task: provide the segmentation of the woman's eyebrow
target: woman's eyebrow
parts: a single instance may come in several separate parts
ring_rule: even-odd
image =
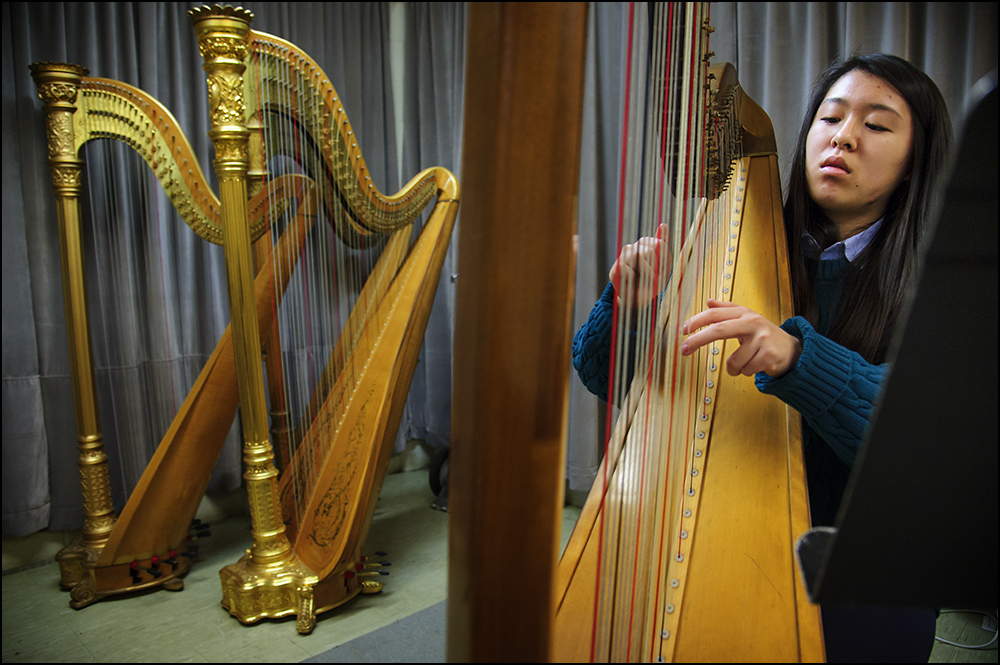
[[[888,105],[879,103],[867,103],[862,105],[863,108],[867,110],[882,110],[890,112],[897,116],[902,117],[900,113],[894,108]],[[848,101],[842,98],[836,97],[831,97],[824,100],[824,103],[832,103],[841,106],[848,106],[850,105]]]

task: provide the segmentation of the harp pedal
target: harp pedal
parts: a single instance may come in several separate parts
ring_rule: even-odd
[[[151,561],[151,567],[161,574],[160,568],[160,564],[164,564],[172,566],[170,572],[176,571],[178,563],[173,556],[173,551],[170,552],[170,557],[163,559],[154,556]],[[179,591],[184,589],[184,581],[177,577],[166,579],[162,584],[163,588],[170,591]],[[153,576],[158,579],[159,576]]]
[[[391,566],[391,562],[385,560],[379,561],[372,561],[363,555],[360,562],[351,569],[344,572],[345,584],[349,584],[351,580],[357,579],[357,583],[360,588],[362,594],[371,594],[380,593],[385,586],[382,582],[371,579],[362,579],[390,575],[389,571],[382,569]],[[385,556],[386,552],[375,552],[380,556]]]
[[[171,571],[176,571],[179,563],[176,557],[177,555],[176,550],[170,550],[168,556],[161,561],[166,564],[171,566]]]
[[[156,557],[154,557],[149,567],[139,565],[139,561],[133,561],[130,565],[130,575],[133,583],[138,585],[142,583],[142,573],[139,571],[144,571],[152,577],[152,578],[157,579],[162,576],[162,572],[158,569],[158,561]]]
[[[210,524],[201,522],[201,520],[195,519],[190,526],[188,540],[194,540],[211,537]]]
[[[389,561],[385,560],[379,561],[373,561],[369,560],[367,556],[362,556],[361,558],[364,568],[377,568],[388,567],[392,565]],[[376,555],[381,556],[385,556],[385,552],[377,552]],[[382,574],[389,574],[386,572]]]

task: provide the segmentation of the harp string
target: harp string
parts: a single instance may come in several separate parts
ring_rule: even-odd
[[[711,200],[712,186],[706,179],[706,132],[709,120],[703,89],[707,79],[707,31],[702,30],[708,11],[692,3],[678,10],[672,5],[647,19],[647,10],[630,6],[618,230],[618,252],[631,239],[656,236],[658,228],[672,259],[670,272],[645,274],[639,284],[631,284],[623,277],[613,311],[611,378],[602,483],[605,499],[599,520],[598,587],[595,604],[592,659],[631,659],[657,641],[652,638],[666,610],[664,604],[667,561],[680,555],[686,497],[693,488],[688,471],[695,448],[699,388],[704,385],[708,360],[702,355],[682,363],[680,354],[681,322],[710,297],[715,297],[724,238],[714,218],[729,205]],[[620,404],[624,419],[636,413],[627,436],[611,432],[614,404]],[[656,293],[650,306],[632,301],[635,294]],[[635,335],[635,358],[628,358],[629,334]],[[623,378],[635,376],[631,391]]]
[[[287,212],[275,190],[279,178],[289,172],[287,163],[268,154],[268,147],[288,143],[283,136],[284,127],[273,120],[271,111],[280,105],[284,87],[279,66],[280,60],[265,57],[259,48],[253,50],[255,67],[247,69],[256,79],[249,88],[257,91],[255,106],[261,127],[261,162],[266,173],[264,186],[266,190],[265,214],[270,237],[268,250],[272,257],[272,267],[276,291],[272,300],[272,308],[275,313],[271,334],[277,337],[277,344],[272,348],[280,360],[269,367],[276,375],[267,379],[275,384],[275,390],[268,390],[270,400],[278,400],[277,411],[286,413],[288,418],[295,417],[297,388],[294,375],[290,376],[289,367],[296,359],[287,353],[286,348],[296,348],[299,334],[295,320],[288,320],[286,313],[290,303],[296,303],[299,291],[293,286],[299,279],[293,272],[283,299],[277,291],[279,282],[278,275],[298,269],[298,260],[293,267],[284,263],[296,260],[273,250],[273,244],[281,235],[282,221],[288,228]],[[286,464],[295,452],[290,441],[286,438],[282,443]],[[294,513],[295,504],[293,500],[291,507]],[[276,411],[273,403],[270,410]]]
[[[99,346],[103,354],[109,399],[101,401],[110,413],[105,431],[107,438],[116,442],[121,462],[117,471],[126,497],[138,482],[177,409],[177,390],[188,382],[184,348],[175,349],[170,330],[172,312],[180,311],[175,302],[180,295],[174,282],[168,280],[164,262],[164,245],[171,237],[172,205],[166,213],[160,210],[166,198],[149,167],[132,147],[110,137],[117,134],[113,119],[115,97],[103,91],[104,82],[88,82],[82,87],[81,108],[83,135],[92,137],[80,150],[87,182],[85,216],[81,221],[81,238],[89,273],[96,278],[96,313],[90,318],[100,323]],[[153,357],[161,345],[153,346],[153,335],[162,327],[164,357]],[[155,325],[157,309],[163,318]]]
[[[629,592],[619,611],[620,617],[614,623],[620,627],[616,641],[625,645],[624,660],[631,660],[634,642],[643,633],[635,631],[635,626],[644,626],[647,588],[641,581],[647,579],[646,570],[649,552],[646,544],[649,538],[647,520],[648,512],[644,508],[647,497],[647,465],[652,459],[653,452],[648,436],[640,436],[637,443],[627,449],[624,460],[626,472],[624,487],[628,495],[625,503],[627,518],[622,530],[626,556],[622,566],[624,586]],[[657,163],[655,146],[663,142],[656,139],[660,129],[658,120],[663,114],[663,89],[655,83],[663,77],[663,12],[657,12],[650,34],[651,57],[645,90],[653,96],[642,106],[645,110],[643,125],[648,136],[643,141],[641,173],[648,174],[650,183],[656,183],[656,173],[662,170]],[[638,337],[637,343],[636,372],[646,367],[645,416],[639,425],[643,434],[648,434],[658,413],[649,409],[651,397],[650,382],[652,378],[654,340],[651,326],[656,305],[655,299],[647,306],[644,297],[642,302],[631,303],[628,307],[636,312]],[[663,195],[658,186],[642,186],[640,192],[641,201],[636,211],[637,235],[649,237],[655,234],[655,223],[661,220],[652,214],[656,210],[655,201]],[[639,293],[658,293],[658,265],[654,259],[654,272],[645,272],[640,276]]]
[[[87,175],[91,233],[94,243],[95,272],[98,280],[98,292],[101,296],[99,306],[103,331],[101,338],[105,359],[109,366],[109,376],[114,374],[115,359],[112,353],[111,337],[118,333],[112,322],[123,320],[125,308],[119,307],[119,280],[115,272],[122,250],[114,231],[115,226],[112,222],[114,203],[111,187],[110,161],[108,141],[92,141],[84,147],[87,157],[84,161]],[[116,440],[120,441],[119,448],[122,461],[119,471],[123,488],[129,488],[129,477],[134,477],[138,466],[136,451],[132,446],[124,445],[122,434],[124,430],[135,426],[134,420],[125,418],[123,414],[127,407],[119,404],[116,382],[109,380],[110,407]],[[85,113],[83,122],[89,127],[98,123]],[[138,438],[129,436],[130,441]],[[128,389],[125,394],[133,392]]]
[[[601,467],[602,507],[598,522],[598,544],[595,581],[595,600],[592,618],[592,637],[590,649],[590,662],[597,662],[605,657],[607,607],[608,603],[601,589],[607,588],[608,549],[613,550],[611,538],[611,520],[608,515],[608,506],[612,504],[609,495],[609,476],[611,472],[612,426],[614,419],[614,404],[619,403],[620,391],[618,387],[620,383],[619,360],[623,343],[619,321],[622,313],[616,297],[612,310],[612,324],[610,346],[612,365],[606,394],[608,398],[603,463]],[[625,193],[630,103],[631,99],[633,30],[635,22],[635,4],[630,2],[628,25],[625,36],[627,41],[626,58],[622,148],[622,157],[619,186],[619,206],[617,224],[617,247],[623,247]]]
[[[669,157],[673,144],[677,139],[671,135],[676,123],[674,104],[675,87],[669,84],[675,74],[674,70],[679,60],[677,50],[679,43],[675,36],[675,21],[674,4],[667,6],[667,29],[664,56],[666,60],[662,77],[663,105],[661,109],[662,121],[659,154],[661,158],[661,176],[659,186],[658,225],[664,221],[662,217],[668,185],[674,180],[674,160]],[[657,519],[657,514],[665,514],[657,498],[666,496],[663,487],[667,479],[666,473],[669,463],[669,455],[659,446],[654,446],[654,460],[651,466],[655,475],[651,490],[655,495],[652,499],[652,505],[657,508],[652,516],[652,537],[655,543],[656,534],[663,531],[663,518]],[[656,556],[649,561],[648,578],[653,584],[653,621],[645,625],[655,628],[659,604],[654,601],[660,596],[663,577],[662,556]],[[671,257],[677,256],[681,231],[674,222],[676,216],[667,213],[669,235],[666,239]],[[657,377],[663,376],[665,358],[662,352],[654,352],[652,358],[654,366],[653,375]],[[654,412],[653,430],[662,431],[665,416],[663,408]],[[672,273],[678,273],[676,260],[672,259]],[[665,291],[667,284],[657,284],[657,292]],[[653,444],[652,437],[645,433],[644,439]],[[652,380],[646,390],[651,397],[652,391]],[[654,316],[654,321],[659,321],[659,316]]]
[[[294,516],[285,515],[296,524],[314,485],[330,439],[321,440],[315,435],[320,421],[336,424],[345,410],[363,359],[350,352],[358,345],[372,345],[358,339],[363,330],[359,317],[348,317],[354,305],[366,310],[366,302],[356,303],[360,294],[371,297],[363,286],[366,275],[371,274],[376,250],[350,250],[332,229],[347,230],[353,223],[346,218],[340,193],[326,164],[334,170],[350,167],[341,152],[338,123],[343,116],[336,98],[326,99],[319,93],[318,68],[307,71],[302,58],[283,46],[274,47],[259,38],[254,41],[255,58],[263,83],[258,82],[265,138],[262,143],[271,151],[265,156],[272,179],[285,171],[303,173],[315,182],[317,199],[330,216],[326,222],[315,225],[295,267],[295,288],[290,290],[279,307],[285,393],[293,431],[289,438],[287,479]],[[365,206],[356,206],[363,216]]]

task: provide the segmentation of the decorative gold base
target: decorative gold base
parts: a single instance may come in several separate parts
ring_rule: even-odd
[[[64,590],[70,590],[82,582],[84,578],[84,561],[89,559],[95,560],[100,551],[85,547],[82,543],[82,538],[77,538],[57,553],[55,559],[59,566],[60,574],[60,587]]]
[[[168,564],[161,558],[136,561],[141,568],[133,571],[128,563],[109,566],[98,566],[97,563],[103,548],[91,548],[83,544],[82,539],[76,539],[55,556],[60,568],[60,587],[70,592],[70,606],[74,609],[81,609],[107,597],[161,587],[171,591],[181,591],[185,586],[182,578],[191,567],[190,558],[183,556],[178,557],[175,564]],[[158,577],[153,577],[152,570],[158,573]]]
[[[293,614],[297,615],[297,629],[300,634],[310,634],[315,626],[313,588],[319,581],[318,577],[294,557],[274,566],[263,566],[254,562],[248,549],[245,555],[237,563],[227,566],[220,571],[223,594],[222,605],[243,624],[254,623],[264,618],[276,618]]]

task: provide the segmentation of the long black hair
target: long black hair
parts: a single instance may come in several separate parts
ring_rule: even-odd
[[[908,103],[913,120],[912,169],[910,178],[900,184],[889,200],[883,221],[871,242],[846,270],[844,293],[828,333],[831,339],[859,353],[871,363],[883,362],[908,283],[913,278],[924,224],[933,207],[933,203],[950,149],[951,127],[947,106],[938,88],[926,74],[898,56],[871,53],[833,62],[814,85],[795,148],[784,211],[796,312],[816,323],[816,304],[813,285],[817,264],[803,254],[802,235],[806,231],[824,248],[838,240],[836,228],[810,196],[806,176],[806,152],[807,136],[818,109],[830,88],[843,76],[856,69],[880,78],[892,85]]]

